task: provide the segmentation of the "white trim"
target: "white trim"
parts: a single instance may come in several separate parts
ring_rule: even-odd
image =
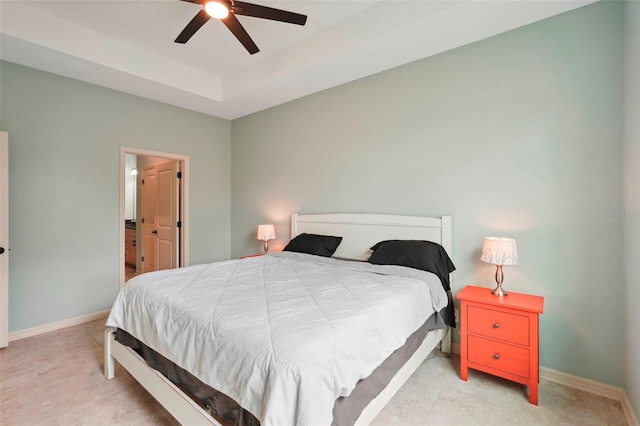
[[[10,342],[58,330],[69,327],[74,326],[108,317],[110,310],[103,311],[94,313],[72,318],[27,329],[25,329],[9,333],[9,340]]]
[[[126,184],[125,179],[126,155],[127,154],[166,158],[182,162],[182,166],[181,170],[182,174],[182,225],[180,233],[182,241],[182,264],[179,266],[188,266],[189,264],[189,190],[189,179],[190,171],[189,156],[165,152],[137,148],[125,146],[120,146],[120,216],[119,231],[120,247],[119,266],[120,274],[119,289],[124,288],[125,278],[125,263],[124,265],[125,251],[125,188]]]
[[[622,404],[622,409],[627,419],[628,426],[638,426],[638,419],[633,411],[633,407],[631,406],[631,402],[624,389],[576,376],[559,371],[544,367],[540,367],[540,378],[557,384],[571,387],[589,393],[618,401]]]
[[[567,386],[614,400],[621,401],[624,390],[621,388],[604,384],[599,382],[565,373],[545,367],[540,367],[540,378],[555,383]]]
[[[584,378],[565,373],[548,368],[540,367],[540,378],[562,385],[568,386],[576,389],[621,402],[622,407],[628,423],[631,426],[638,426],[638,421],[627,395],[624,389]]]
[[[640,426],[640,424],[637,418],[627,394],[623,391],[622,399],[620,401],[629,426]]]
[[[1,173],[0,180],[0,244],[4,247],[5,251],[0,260],[0,348],[8,346],[9,338],[9,317],[8,313],[9,307],[9,251],[10,247],[9,242],[9,179],[8,138],[8,132],[0,132],[0,169]]]
[[[640,426],[627,395],[624,389],[588,379],[544,367],[539,367],[540,378],[548,381],[607,398],[620,402],[621,404],[629,426]],[[460,354],[460,345],[455,342],[452,346],[452,353]]]

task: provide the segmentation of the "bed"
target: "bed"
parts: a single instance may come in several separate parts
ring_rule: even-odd
[[[426,323],[450,302],[435,275],[407,268],[352,261],[369,259],[372,245],[385,240],[420,240],[436,242],[451,256],[451,217],[425,218],[403,216],[342,214],[304,215],[292,214],[291,238],[309,235],[339,235],[342,239],[331,259],[297,253],[275,253],[263,257],[201,265],[140,277],[125,300],[115,304],[108,325],[118,326],[176,364],[215,390],[220,389],[266,424],[330,424],[341,400],[348,407],[358,389],[373,378],[383,366],[416,336],[413,348],[371,398],[362,403],[351,420],[333,423],[369,424],[438,343],[444,352],[450,352],[450,334],[448,326],[427,330]],[[116,327],[108,327],[105,336],[105,374],[108,379],[114,377],[114,361],[118,361],[140,383],[182,424],[220,424],[203,405],[190,397],[183,383],[177,385],[148,365],[135,343],[126,345],[115,339]],[[196,318],[208,308],[197,304],[204,299],[215,300],[216,314],[203,314],[200,328],[183,323],[182,305],[196,306],[191,315]],[[386,314],[387,309],[399,311],[397,303],[409,304],[422,297],[427,297],[404,315]],[[369,310],[372,316],[364,317],[344,303],[344,299],[352,299]],[[137,296],[150,312],[138,314],[130,307]],[[237,299],[250,288],[262,289],[247,299]],[[224,332],[243,339],[227,346]],[[365,277],[374,281],[376,292],[360,283]],[[198,293],[187,302],[189,292],[181,288],[194,287]],[[305,313],[302,320],[293,316],[292,307]],[[257,358],[244,362],[244,351]],[[167,337],[160,335],[173,327],[176,331]],[[273,323],[283,323],[286,332],[281,332]],[[220,364],[212,367],[202,354]],[[307,342],[299,337],[305,334],[315,335]],[[351,347],[356,353],[368,355],[353,359]],[[229,303],[218,303],[222,293]],[[207,285],[212,280],[219,280],[221,285]],[[269,298],[269,304],[262,305],[259,300]],[[304,276],[301,286],[292,285]],[[200,333],[210,333],[212,337],[202,338]],[[313,367],[307,366],[308,359],[313,359]],[[163,300],[174,300],[169,307]],[[197,346],[199,351],[185,350]],[[236,322],[225,322],[236,316]],[[157,287],[158,278],[164,285]],[[347,317],[345,312],[356,312]]]

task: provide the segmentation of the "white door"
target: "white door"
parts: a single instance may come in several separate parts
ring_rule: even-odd
[[[157,255],[157,206],[158,202],[157,195],[157,176],[155,166],[148,166],[143,169],[141,184],[141,225],[142,251],[141,255],[142,263],[142,272],[149,272],[157,270],[157,265],[156,261]]]
[[[9,203],[8,194],[9,190],[8,181],[8,134],[5,132],[0,132],[0,347],[4,347],[8,346],[8,299],[9,295],[8,290],[9,285],[8,281],[9,273],[9,236],[8,232],[9,224],[8,214],[9,210]]]
[[[143,272],[175,268],[179,266],[178,234],[179,206],[179,190],[178,167],[177,161],[169,161],[164,163],[148,166],[143,169],[141,185],[141,219],[143,244],[142,245],[142,264]]]
[[[178,213],[177,209],[179,204],[179,185],[177,165],[176,160],[156,165],[157,177],[158,202],[157,237],[158,242],[157,249],[157,270],[172,269],[178,266]]]

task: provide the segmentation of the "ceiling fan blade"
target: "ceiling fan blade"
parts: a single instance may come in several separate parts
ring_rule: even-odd
[[[260,51],[244,28],[238,20],[233,14],[230,14],[225,18],[221,20],[234,35],[243,45],[250,54],[254,54]]]
[[[211,18],[203,8],[187,25],[174,41],[177,43],[185,44],[210,18]]]
[[[273,8],[240,1],[236,1],[232,4],[234,5],[233,14],[248,16],[300,25],[305,25],[307,19],[306,15],[296,13]]]
[[[206,3],[207,0],[181,0],[181,1],[193,3],[198,4],[202,4]]]

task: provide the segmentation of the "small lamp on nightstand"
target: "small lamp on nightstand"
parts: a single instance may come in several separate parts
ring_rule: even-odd
[[[497,287],[491,291],[494,295],[502,297],[507,295],[508,293],[502,289],[503,276],[502,269],[503,265],[514,265],[518,264],[518,255],[515,240],[510,238],[494,237],[487,237],[484,241],[481,256],[481,261],[497,265],[495,277],[497,285]]]
[[[258,225],[257,236],[257,240],[264,240],[264,252],[267,253],[268,251],[268,241],[275,239],[275,230],[273,224]]]

